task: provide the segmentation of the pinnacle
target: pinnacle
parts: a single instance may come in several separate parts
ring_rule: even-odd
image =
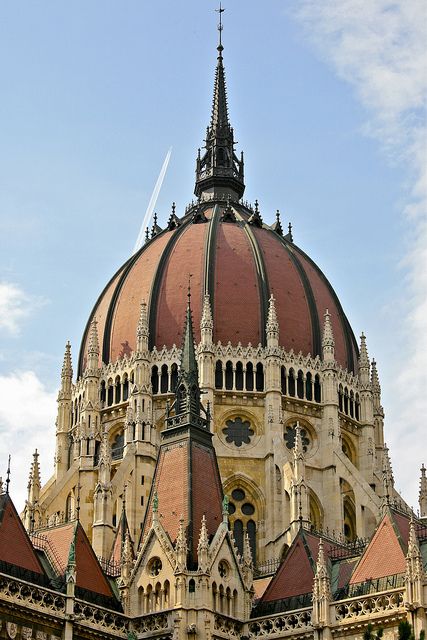
[[[95,316],[91,322],[90,327],[89,334],[88,355],[99,356],[100,351],[99,346],[97,326],[97,321]]]
[[[304,452],[302,439],[301,432],[301,428],[299,422],[297,421],[295,429],[295,438],[294,451],[293,449],[295,459],[303,459],[304,457]]]
[[[140,305],[140,313],[137,328],[137,337],[148,337],[148,322],[147,307],[147,303],[143,299]]]
[[[198,544],[198,553],[199,553],[203,550],[207,549],[209,545],[209,541],[205,515],[202,516],[202,517],[200,534]]]
[[[201,323],[201,329],[208,329],[213,330],[213,321],[211,308],[210,301],[210,294],[205,294],[204,298],[202,314]]]
[[[324,316],[324,321],[323,338],[322,343],[323,347],[334,347],[335,345],[332,326],[331,321],[331,317],[328,309],[326,309]]]
[[[366,343],[366,338],[363,332],[362,333],[360,337],[360,345],[359,366],[360,369],[365,369],[369,370],[370,366],[370,365],[367,348]]]
[[[274,296],[271,293],[269,300],[269,305],[267,323],[266,327],[267,333],[273,332],[278,334],[279,328]]]
[[[380,386],[379,379],[376,362],[373,358],[371,365],[371,383],[373,392],[375,392],[380,393],[381,389]]]
[[[73,372],[72,368],[71,351],[71,346],[69,341],[67,341],[65,348],[63,363],[61,377],[64,378],[72,378]]]

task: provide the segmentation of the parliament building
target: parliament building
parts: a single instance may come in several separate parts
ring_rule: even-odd
[[[173,205],[166,227],[160,228],[156,216],[143,246],[113,275],[95,303],[77,353],[66,344],[58,401],[54,474],[42,485],[37,450],[33,455],[25,507],[19,515],[9,495],[9,476],[0,488],[0,638],[4,640],[115,639],[200,640],[361,639],[369,624],[387,640],[396,638],[399,621],[409,621],[417,639],[427,627],[427,480],[423,466],[421,473],[419,514],[413,513],[397,492],[384,435],[384,415],[377,364],[369,358],[365,335],[357,341],[336,293],[322,271],[294,241],[291,227],[283,227],[278,211],[273,226],[264,223],[262,206],[244,200],[244,157],[237,152],[228,112],[222,42],[219,38],[212,108],[203,149],[197,153],[194,198],[182,212]]]

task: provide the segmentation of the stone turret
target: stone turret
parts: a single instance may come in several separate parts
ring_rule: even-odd
[[[295,438],[293,450],[293,479],[291,485],[291,525],[293,537],[295,536],[299,528],[304,522],[308,522],[309,518],[308,503],[308,497],[306,479],[305,456],[301,433],[301,428],[298,421],[295,427]]]
[[[104,431],[102,437],[99,454],[98,479],[93,496],[94,510],[92,536],[92,543],[95,553],[98,557],[107,558],[111,549],[113,540],[112,509],[111,458],[111,449],[108,439],[108,433]]]
[[[409,532],[408,547],[406,558],[405,585],[406,589],[405,594],[405,603],[408,608],[413,611],[420,609],[421,616],[425,619],[424,607],[425,603],[424,592],[424,583],[426,577],[419,545],[416,535],[414,519],[411,517]]]
[[[24,511],[24,524],[27,531],[31,532],[37,525],[40,517],[38,506],[40,495],[41,482],[40,475],[39,455],[37,449],[36,449],[33,455],[33,460],[30,471],[27,489],[28,491],[26,503]]]
[[[360,400],[360,422],[361,428],[360,433],[359,458],[359,467],[366,480],[371,484],[374,482],[375,452],[375,441],[373,403],[373,398],[371,382],[370,362],[364,333],[361,334],[360,341],[359,370]]]
[[[331,623],[330,608],[332,597],[330,579],[324,552],[322,539],[320,538],[319,542],[318,557],[316,565],[316,571],[313,583],[313,607],[312,622],[314,627],[323,630],[322,634],[322,638],[332,638],[329,628]]]
[[[213,339],[213,320],[209,294],[205,294],[203,302],[203,306],[201,320],[200,324],[201,340],[199,356],[200,386],[205,395],[204,401],[205,407],[209,401],[210,407],[213,407],[215,383],[215,363]]]
[[[61,386],[58,395],[57,401],[56,440],[55,465],[55,474],[58,481],[68,469],[69,442],[71,422],[71,413],[72,381],[73,373],[71,357],[71,347],[68,341],[65,348],[63,364],[61,374]]]
[[[420,516],[424,518],[427,517],[427,484],[426,469],[423,463],[421,469],[420,483],[419,498],[419,502]]]

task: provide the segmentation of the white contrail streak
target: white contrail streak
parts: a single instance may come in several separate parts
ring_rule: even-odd
[[[167,153],[153,191],[148,205],[146,210],[140,230],[133,250],[132,255],[136,253],[143,245],[145,229],[149,226],[163,182],[170,159],[172,150],[171,146]]]

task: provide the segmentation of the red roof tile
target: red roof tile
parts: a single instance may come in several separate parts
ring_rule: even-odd
[[[0,497],[0,560],[12,565],[17,566],[35,573],[45,575],[44,571],[26,531],[9,495],[3,493]]]

